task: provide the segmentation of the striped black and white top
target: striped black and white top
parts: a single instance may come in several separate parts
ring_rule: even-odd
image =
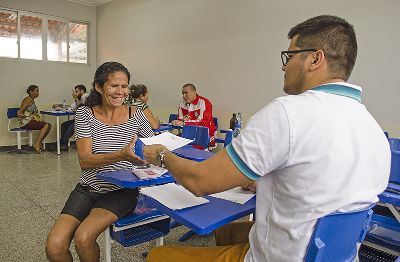
[[[78,108],[75,115],[75,121],[76,139],[85,138],[92,138],[92,150],[93,154],[102,154],[114,152],[120,150],[130,142],[134,134],[138,135],[140,137],[149,137],[154,135],[150,125],[147,119],[141,110],[137,110],[132,115],[127,122],[117,125],[110,126],[101,122],[95,118],[90,108],[86,106]],[[127,161],[120,161],[102,167],[90,169],[82,169],[79,183],[90,186],[93,191],[103,193],[120,189],[120,187],[97,178],[96,175],[98,172],[119,170],[132,168],[132,164]]]

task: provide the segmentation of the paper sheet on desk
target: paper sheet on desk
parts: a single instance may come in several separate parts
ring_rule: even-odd
[[[157,166],[151,165],[147,168],[132,168],[132,173],[136,175],[139,178],[144,179],[148,179],[155,178],[159,177],[168,171],[168,170]]]
[[[168,132],[165,132],[158,135],[152,137],[144,138],[140,138],[141,141],[146,145],[161,144],[167,147],[167,149],[171,151],[186,145],[192,142],[193,140],[188,139],[180,137],[179,137]]]
[[[199,205],[204,204],[210,202],[206,199],[201,197],[197,197],[187,190],[181,186],[174,183],[169,183],[164,185],[142,188],[141,189],[141,193],[153,198],[165,206],[173,210],[177,210]]]
[[[248,191],[245,191],[239,187],[238,187],[226,191],[210,195],[210,196],[226,200],[241,204],[243,205],[244,204],[252,198],[255,194]]]

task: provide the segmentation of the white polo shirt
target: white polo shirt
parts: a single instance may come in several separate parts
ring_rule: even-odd
[[[332,85],[319,86],[322,90],[310,90],[298,95],[279,97],[257,113],[249,120],[246,128],[241,131],[241,135],[227,147],[227,151],[234,164],[247,176],[257,181],[256,223],[249,234],[250,248],[244,261],[303,261],[309,241],[317,219],[335,211],[354,210],[378,200],[377,195],[387,187],[390,168],[390,151],[388,142],[381,128],[367,110],[357,99],[361,100],[361,88],[356,86],[344,83],[336,83]]]

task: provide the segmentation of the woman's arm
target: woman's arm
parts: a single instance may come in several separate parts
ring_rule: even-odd
[[[139,165],[143,165],[147,162],[141,159],[133,153],[133,149],[137,138],[135,136],[130,143],[120,150],[111,153],[101,154],[92,154],[92,139],[88,137],[82,138],[77,139],[76,144],[77,144],[78,158],[82,169],[89,169],[101,167],[120,161],[128,161],[135,164]]]
[[[147,107],[143,112],[147,119],[152,129],[158,129],[159,127],[159,122],[153,115],[149,107]]]
[[[17,116],[21,118],[27,117],[24,115],[26,114],[24,114],[28,106],[29,107],[32,103],[29,99],[25,98],[24,98],[18,111],[17,112]]]

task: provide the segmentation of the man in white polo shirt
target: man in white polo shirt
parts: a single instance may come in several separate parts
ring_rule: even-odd
[[[390,151],[387,139],[380,127],[361,102],[361,87],[346,83],[353,69],[357,54],[357,44],[353,26],[339,17],[323,15],[311,18],[293,27],[288,34],[290,41],[289,50],[281,52],[284,75],[284,91],[290,95],[275,99],[251,118],[239,136],[224,150],[204,162],[196,163],[178,157],[160,145],[146,147],[143,154],[150,163],[165,165],[179,183],[197,195],[205,195],[257,182],[256,223],[251,227],[247,224],[230,224],[217,231],[217,247],[196,248],[179,246],[154,248],[148,255],[148,261],[303,261],[316,221],[320,218],[337,210],[346,211],[355,210],[377,201],[377,195],[387,187],[390,167]],[[232,231],[236,236],[227,236]]]

